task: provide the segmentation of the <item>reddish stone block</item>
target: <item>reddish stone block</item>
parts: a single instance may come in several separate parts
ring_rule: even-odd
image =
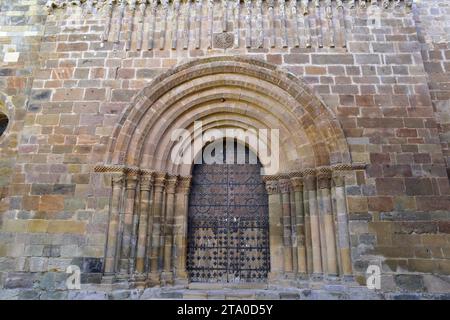
[[[369,211],[389,212],[393,210],[394,206],[393,199],[392,197],[368,197],[368,207]]]
[[[400,195],[404,194],[405,190],[404,180],[401,178],[376,178],[376,189],[378,194],[381,195]]]

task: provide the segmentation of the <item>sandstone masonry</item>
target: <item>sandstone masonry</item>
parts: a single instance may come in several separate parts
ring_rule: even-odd
[[[230,88],[245,84],[254,92],[267,81],[280,83],[286,79],[298,79],[298,101],[283,94],[295,86],[282,88],[269,99],[255,92],[250,102],[258,102],[279,113],[283,106],[292,105],[303,125],[289,130],[299,132],[296,146],[298,167],[290,163],[285,166],[305,177],[308,170],[345,164],[354,166],[343,175],[344,182],[333,182],[323,188],[311,187],[332,208],[344,208],[350,266],[341,260],[346,249],[336,241],[336,266],[340,279],[325,276],[320,280],[296,275],[259,294],[274,297],[289,296],[286,287],[296,288],[291,298],[360,298],[448,297],[450,290],[450,133],[450,2],[445,0],[416,1],[199,1],[90,1],[0,0],[0,110],[10,121],[0,141],[0,298],[113,298],[190,297],[184,287],[164,290],[119,288],[104,281],[114,184],[116,165],[128,180],[132,169],[162,171],[164,165],[151,158],[150,147],[140,153],[140,148],[149,140],[126,140],[138,120],[152,122],[149,115],[139,117],[160,83],[177,84],[169,93],[161,89],[161,95],[170,106],[191,89],[201,98],[202,90],[235,101],[238,93]],[[65,289],[66,267],[76,264],[81,267],[83,291],[69,292]],[[364,289],[368,265],[379,265],[382,271],[382,290],[375,293]],[[200,79],[210,71],[217,88],[210,89],[207,81]],[[138,155],[155,167],[143,167]],[[286,99],[275,105],[276,95]]]

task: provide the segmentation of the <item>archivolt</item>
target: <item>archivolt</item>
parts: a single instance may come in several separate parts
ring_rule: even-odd
[[[134,102],[125,110],[115,130],[110,143],[107,164],[130,166],[176,174],[189,174],[190,167],[177,167],[171,162],[170,154],[174,144],[170,139],[174,129],[186,129],[192,132],[194,120],[202,120],[205,130],[210,128],[273,129],[280,129],[281,171],[287,172],[309,168],[350,162],[350,157],[345,137],[338,121],[331,111],[315,96],[302,80],[274,65],[258,60],[242,57],[221,56],[198,59],[175,67],[157,78],[137,95]]]

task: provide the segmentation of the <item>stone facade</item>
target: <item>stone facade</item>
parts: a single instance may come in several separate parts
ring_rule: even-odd
[[[449,186],[450,60],[450,5],[447,0],[417,1],[208,1],[99,1],[0,0],[0,112],[10,120],[0,140],[0,298],[102,298],[189,297],[189,293],[169,290],[190,285],[185,270],[186,212],[191,166],[175,166],[169,160],[171,132],[178,127],[192,129],[193,120],[202,119],[207,127],[223,126],[279,128],[283,143],[280,173],[266,177],[271,225],[271,271],[268,296],[299,298],[316,297],[364,298],[433,297],[450,293],[450,190]],[[382,267],[382,291],[371,292],[364,289],[369,265]],[[80,266],[83,291],[66,291],[67,266]],[[161,284],[163,292],[151,291]]]

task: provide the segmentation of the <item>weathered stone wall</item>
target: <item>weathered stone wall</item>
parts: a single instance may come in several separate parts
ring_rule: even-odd
[[[39,67],[39,54],[41,38],[44,33],[44,26],[47,15],[43,7],[45,0],[11,1],[1,0],[0,5],[0,109],[9,119],[7,130],[0,138],[0,226],[5,227],[10,219],[15,219],[16,213],[9,214],[9,209],[15,208],[22,199],[17,197],[17,192],[22,193],[13,186],[13,181],[19,181],[20,177],[14,174],[17,163],[17,155],[21,139],[27,138],[24,128],[28,103],[33,81],[34,70]],[[24,265],[28,263],[23,250],[29,236],[23,231],[0,232],[0,277],[2,281],[9,272],[24,270]],[[18,242],[18,246],[14,249],[14,242]]]
[[[448,167],[450,166],[449,155],[449,144],[450,138],[449,129],[450,119],[449,115],[450,109],[450,49],[449,45],[450,41],[450,37],[449,33],[450,27],[450,3],[443,1],[423,1],[415,12],[415,18],[418,30],[419,41],[422,43],[422,53],[425,69],[428,75],[430,93],[436,113],[436,118],[440,126],[440,134],[443,151]]]
[[[423,1],[410,8],[402,2],[397,9],[393,1],[378,14],[372,14],[358,2],[345,1],[342,12],[333,0],[333,25],[328,19],[325,5],[321,7],[321,21],[317,20],[316,7],[310,2],[308,23],[299,15],[299,28],[289,6],[292,1],[286,1],[286,30],[280,5],[275,1],[273,21],[268,1],[261,2],[261,16],[252,12],[251,27],[246,23],[248,1],[241,3],[241,25],[237,34],[234,11],[230,11],[224,28],[222,2],[215,1],[211,27],[207,2],[203,2],[201,25],[198,29],[196,3],[190,2],[190,25],[185,20],[186,1],[181,4],[182,13],[177,25],[170,10],[166,25],[163,5],[158,5],[154,32],[152,36],[151,4],[147,6],[140,51],[141,7],[124,6],[124,19],[120,20],[121,6],[113,6],[111,28],[105,35],[105,26],[109,25],[108,6],[100,6],[91,12],[89,5],[55,8],[47,18],[43,1],[22,0],[13,4],[6,0],[1,3],[0,49],[11,43],[20,54],[18,62],[3,62],[0,71],[0,89],[13,105],[14,116],[11,127],[0,141],[1,163],[0,187],[2,227],[0,247],[0,283],[4,288],[33,287],[38,280],[42,289],[53,289],[55,279],[62,289],[66,266],[80,264],[85,282],[99,282],[103,262],[111,183],[93,171],[94,165],[104,163],[108,142],[122,111],[129,105],[136,94],[162,72],[185,60],[214,55],[246,55],[279,65],[305,80],[314,91],[337,116],[346,135],[353,162],[368,164],[366,171],[358,171],[348,176],[346,189],[352,248],[353,268],[359,282],[365,282],[365,272],[369,264],[382,265],[384,290],[447,290],[428,284],[436,281],[433,277],[399,276],[399,274],[450,274],[450,212],[449,185],[447,173],[449,100],[448,78],[449,58],[446,19],[449,9],[445,0]],[[180,29],[174,45],[173,29]],[[380,9],[385,1],[376,1]],[[298,12],[303,13],[299,0]]]

